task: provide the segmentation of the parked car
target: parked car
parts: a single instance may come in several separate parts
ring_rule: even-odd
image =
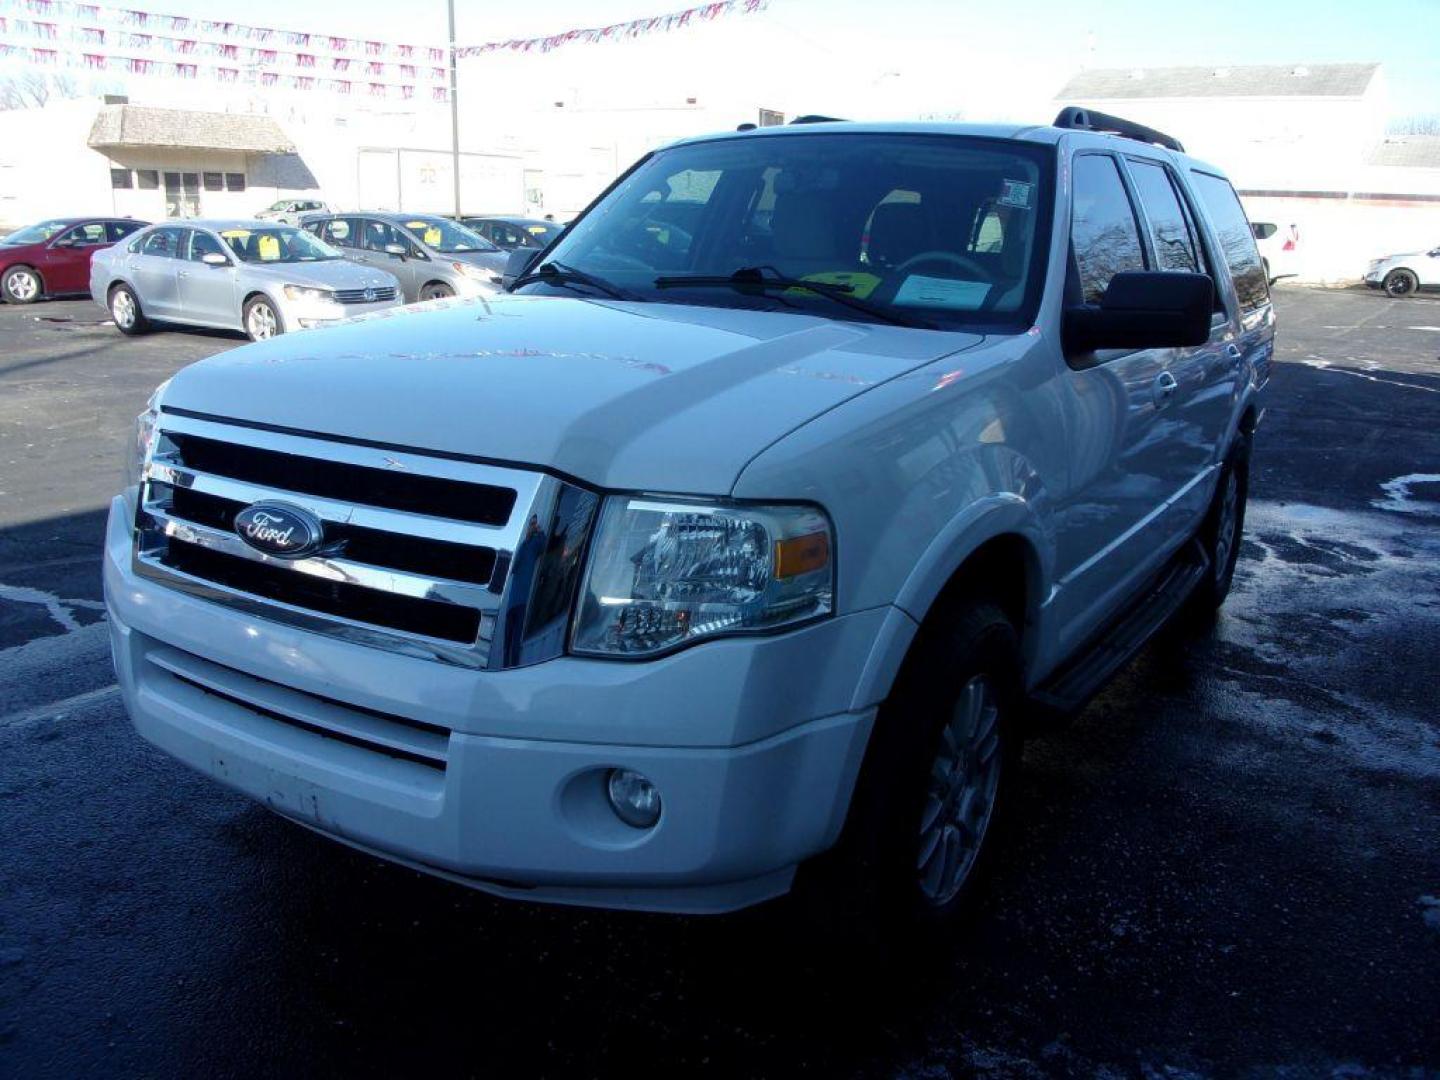
[[[518,248],[543,249],[562,231],[562,227],[553,221],[520,217],[489,217],[464,217],[461,222],[505,251],[511,251]]]
[[[1370,288],[1382,288],[1394,298],[1411,296],[1422,290],[1440,288],[1440,245],[1429,250],[1386,256],[1370,261],[1363,279]]]
[[[147,224],[132,218],[62,218],[49,220],[17,230],[0,239],[0,294],[6,302],[18,304],[31,303],[43,297],[82,293],[88,289],[90,259],[92,254],[119,241]]]
[[[508,254],[467,227],[440,215],[359,212],[348,214],[306,218],[304,227],[341,251],[349,260],[387,270],[400,280],[406,303],[445,297],[491,294],[498,289]]]
[[[92,299],[108,309],[117,327],[127,335],[141,334],[157,322],[241,330],[255,341],[290,331],[332,324],[356,315],[397,306],[400,302],[398,281],[382,269],[356,266],[344,260],[339,252],[299,228],[274,222],[189,220],[183,223],[156,225],[139,232],[128,242],[101,253],[91,264],[89,286]]]
[[[1298,226],[1293,223],[1283,227],[1271,222],[1252,222],[1251,226],[1267,278],[1272,283],[1282,278],[1295,276],[1298,271],[1298,252],[1300,237]]]
[[[264,220],[279,221],[293,225],[300,225],[304,215],[329,213],[329,207],[322,201],[311,199],[281,199],[256,214],[256,220]]]
[[[124,702],[140,735],[198,770],[345,844],[491,892],[533,900],[687,912],[731,911],[796,889],[876,926],[936,922],[956,913],[1000,839],[999,823],[1018,794],[1019,745],[1035,712],[1073,712],[1174,614],[1211,615],[1229,591],[1243,529],[1252,440],[1272,362],[1274,316],[1259,256],[1237,195],[1220,170],[1185,155],[1174,139],[1118,119],[1067,108],[1052,127],[817,123],[690,139],[645,155],[506,294],[338,327],[315,339],[269,341],[189,366],[156,392],[138,422],[129,484],[111,507],[104,565],[110,629]],[[650,227],[679,192],[706,205],[689,230]]]

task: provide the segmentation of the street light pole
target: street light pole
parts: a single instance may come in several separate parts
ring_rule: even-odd
[[[449,35],[449,92],[452,133],[452,168],[454,192],[454,213],[457,220],[461,214],[461,186],[457,85],[457,50],[454,0],[447,0]]]

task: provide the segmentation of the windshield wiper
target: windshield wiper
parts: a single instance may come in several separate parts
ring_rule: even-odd
[[[561,263],[552,260],[545,263],[537,269],[526,273],[517,278],[511,287],[512,290],[526,284],[536,282],[559,286],[583,285],[606,294],[615,299],[626,300],[638,299],[634,295],[603,279]]]
[[[803,289],[832,300],[842,305],[894,324],[915,328],[936,329],[933,324],[897,313],[885,307],[853,295],[855,287],[845,284],[814,281],[785,276],[772,266],[753,266],[740,268],[729,275],[678,275],[657,277],[653,283],[656,288],[705,287],[728,287],[740,289],[758,289],[762,291]]]

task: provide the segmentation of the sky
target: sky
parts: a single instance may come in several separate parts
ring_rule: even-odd
[[[461,62],[461,97],[467,108],[499,109],[552,97],[581,107],[638,105],[720,95],[780,109],[876,119],[925,117],[1045,122],[1053,115],[1055,93],[1081,67],[1376,61],[1383,63],[1391,113],[1397,117],[1440,114],[1440,0],[1410,0],[1377,16],[1375,5],[1346,0],[1209,0],[1204,6],[1139,0],[989,0],[770,0],[767,10],[640,41],[573,45],[546,56],[487,56]],[[446,41],[446,0],[351,0],[300,5],[287,0],[126,0],[125,7],[425,45]],[[462,43],[537,36],[675,10],[700,0],[546,0],[542,5],[456,0],[458,40]]]

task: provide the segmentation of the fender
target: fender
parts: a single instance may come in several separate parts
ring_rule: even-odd
[[[856,688],[851,708],[864,708],[882,701],[888,694],[921,622],[960,567],[986,542],[1005,535],[1017,535],[1025,541],[1035,561],[1033,582],[1029,592],[1024,654],[1027,669],[1032,668],[1041,642],[1046,641],[1043,615],[1054,565],[1054,547],[1032,503],[1016,493],[998,492],[984,497],[966,506],[932,541],[908,576],[872,648]]]

